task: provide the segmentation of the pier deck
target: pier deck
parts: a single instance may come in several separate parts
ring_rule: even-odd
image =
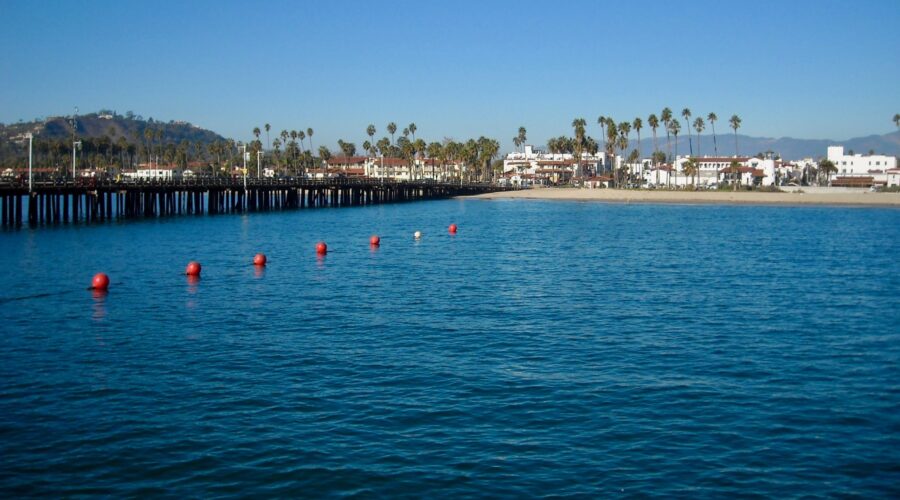
[[[30,193],[27,185],[22,183],[0,184],[0,219],[3,227],[37,226],[50,224],[91,223],[124,219],[162,217],[181,215],[223,214],[325,207],[344,207],[450,198],[455,196],[481,194],[508,189],[484,183],[442,183],[429,181],[407,182],[384,181],[375,179],[338,179],[314,180],[256,179],[238,179],[209,178],[161,182],[130,182],[100,181],[95,179],[33,182]]]

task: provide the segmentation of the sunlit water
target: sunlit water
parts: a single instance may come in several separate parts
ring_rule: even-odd
[[[590,496],[637,495],[722,496],[733,494],[889,497],[900,493],[900,210],[880,209],[633,205],[522,201],[453,200],[388,206],[207,217],[0,232],[0,357],[0,491],[6,496],[144,495],[211,496]],[[110,292],[101,297],[84,290],[99,270],[112,276]],[[191,284],[182,273],[189,259],[203,263],[203,278]],[[262,272],[249,264],[256,252],[266,252],[271,264]],[[318,260],[313,249],[319,239],[329,244],[328,257]],[[379,250],[368,248],[371,233],[383,239]],[[455,237],[445,230],[452,221],[461,228]]]

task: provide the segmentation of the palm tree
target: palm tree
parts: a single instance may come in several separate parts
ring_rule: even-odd
[[[735,159],[730,162],[730,171],[732,175],[733,190],[736,191],[739,183],[739,169],[740,165],[738,161]]]
[[[670,124],[672,120],[672,114],[671,110],[667,106],[662,110],[660,118],[666,131],[667,135],[667,150],[666,154],[667,158],[667,162],[669,162],[671,156],[670,133]]]
[[[693,156],[691,127],[690,118],[692,114],[689,108],[684,108],[682,111],[682,116],[684,117],[686,124],[686,129],[689,134],[689,148],[690,156]]]
[[[895,115],[893,117],[893,121],[898,128],[900,128],[900,113],[895,113]]]
[[[671,120],[669,124],[669,128],[672,135],[674,135],[675,143],[675,154],[674,158],[672,162],[672,167],[671,172],[675,172],[675,183],[677,189],[677,169],[675,166],[675,161],[677,161],[678,137],[680,130],[680,123],[676,120]]]
[[[657,129],[659,125],[659,121],[658,117],[654,114],[650,114],[648,118],[648,125],[651,127],[653,135],[653,141],[654,153],[653,157],[655,158],[658,150],[657,141]],[[659,171],[657,167],[656,174],[656,185],[660,184],[659,183]]]
[[[326,166],[331,157],[331,153],[329,149],[324,146],[320,146],[319,151],[320,161],[322,162],[323,176],[323,180],[327,175]]]
[[[700,135],[705,128],[705,124],[703,118],[698,116],[694,122],[694,128],[697,132],[698,136],[698,152],[696,156],[699,157],[701,156]]]
[[[730,118],[729,122],[734,131],[735,143],[735,157],[737,157],[739,153],[738,152],[738,146],[737,131],[741,124],[741,119],[735,114]],[[737,183],[735,183],[734,190],[737,191]]]
[[[374,138],[375,133],[376,135],[376,127],[373,125],[375,124],[371,124],[367,126],[366,131],[366,132],[369,137],[371,142]]]
[[[740,129],[741,124],[741,120],[737,115],[733,115],[729,121],[731,127],[734,131],[735,143],[735,156],[738,156],[738,144],[737,131],[739,127]]]
[[[271,128],[271,127],[269,123],[266,123],[264,126],[267,136],[267,149],[271,149],[271,144],[269,138],[269,132]]]
[[[585,141],[585,134],[586,120],[583,118],[574,118],[571,125],[574,129],[575,137],[574,147],[575,151],[574,155],[577,163],[577,170],[580,171],[582,154]]]
[[[527,131],[525,127],[524,126],[520,126],[518,130],[518,134],[517,136],[521,145],[523,146],[523,154],[524,152],[524,146],[527,140]]]
[[[715,123],[717,120],[717,116],[714,112],[710,112],[707,117],[707,119],[711,126],[714,138],[714,155],[718,157],[717,146],[717,142],[715,128]]]
[[[683,172],[685,175],[693,178],[693,183],[695,190],[698,184],[697,179],[699,172],[698,163],[695,158],[690,158],[683,164]]]
[[[623,160],[623,165],[615,172],[616,186],[619,187],[624,183],[627,189],[627,179],[628,163],[624,153],[627,149],[629,142],[625,131],[620,128],[619,132],[619,136],[616,142]],[[620,175],[626,179],[620,182],[619,178]],[[619,126],[627,124],[627,122],[622,122]]]
[[[628,149],[630,142],[629,136],[631,129],[631,124],[626,121],[622,121],[618,126],[619,133],[620,137],[618,143],[622,158],[626,161],[626,156],[625,154]],[[627,164],[622,170],[623,175],[627,168]],[[625,183],[627,189],[627,177],[623,182]],[[617,177],[617,185],[620,183]]]
[[[280,139],[276,137],[272,144],[274,152],[274,157],[276,168],[280,162],[280,147],[282,143]]]
[[[830,182],[830,177],[832,173],[836,173],[838,169],[832,161],[825,159],[819,163],[819,170],[821,173],[825,173],[827,178],[827,182]]]
[[[642,166],[643,164],[641,160],[642,156],[642,150],[640,130],[641,130],[643,126],[643,122],[640,117],[636,117],[633,122],[632,125],[636,132],[638,137],[638,161],[641,161],[641,170],[640,168],[641,181],[638,185],[642,185],[643,179],[643,171]]]
[[[417,141],[416,140],[415,134],[417,130],[417,127],[415,123],[410,123],[408,127],[407,128],[411,134],[413,138],[413,142]]]
[[[432,142],[427,145],[426,152],[431,164],[431,178],[435,180],[435,164],[442,155],[443,146],[438,142]]]
[[[393,122],[390,122],[387,126],[387,131],[390,133],[391,137],[391,143],[393,146],[394,142],[394,135],[397,129],[397,125]]]
[[[296,162],[295,164],[297,149],[296,142],[299,135],[296,130],[290,130],[291,143],[293,146],[291,149],[291,154],[292,158],[291,163],[292,163],[292,167],[296,167]]]
[[[597,120],[597,122],[601,127],[601,136],[604,142],[604,151],[605,149],[605,142],[606,138],[605,131],[606,119],[607,119],[604,115],[600,115]]]
[[[484,181],[486,176],[491,173],[490,168],[491,162],[498,152],[500,147],[499,142],[493,139],[489,139],[484,137],[479,137],[478,144],[480,152],[480,159],[483,165],[482,169],[481,180]]]
[[[313,148],[313,144],[312,139],[314,132],[315,131],[311,128],[307,128],[307,129],[306,133],[309,139],[310,145],[310,152],[312,155]]]
[[[424,159],[427,145],[423,139],[419,138],[412,141],[415,152],[417,158]],[[416,177],[418,175],[418,168],[416,165],[415,170]],[[424,164],[421,171],[424,176]]]
[[[615,123],[613,119],[607,117],[606,124],[606,138],[605,145],[607,157],[611,159],[610,169],[613,175],[614,181],[615,184],[615,174],[616,170],[615,161],[615,150],[617,141],[619,134]]]

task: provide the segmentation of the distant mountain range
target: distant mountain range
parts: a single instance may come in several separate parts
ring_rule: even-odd
[[[738,154],[752,156],[770,151],[787,160],[797,160],[805,158],[825,158],[828,146],[843,146],[847,154],[851,149],[854,153],[867,154],[872,150],[877,154],[900,156],[900,130],[888,134],[859,137],[846,140],[778,138],[754,137],[738,134],[737,138]],[[727,132],[716,135],[717,148],[719,155],[730,156],[735,154],[735,135]],[[700,146],[698,150],[696,134],[692,137],[694,153],[709,156],[714,156],[714,137],[710,134],[700,136]],[[641,139],[642,152],[646,158],[653,150],[652,134],[642,130]],[[689,138],[684,135],[678,135],[677,154],[686,155],[690,150]],[[666,151],[666,135],[657,131],[658,148],[662,151]],[[637,148],[636,134],[632,131],[631,149]],[[671,137],[671,151],[674,155],[676,148],[674,137]]]

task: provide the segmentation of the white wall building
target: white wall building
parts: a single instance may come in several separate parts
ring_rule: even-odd
[[[171,166],[152,164],[142,164],[134,171],[124,171],[121,173],[122,177],[137,180],[147,180],[168,181],[182,178],[182,168],[175,166]]]
[[[833,163],[837,170],[832,179],[836,185],[837,178],[871,177],[874,184],[885,184],[889,181],[887,171],[897,168],[897,157],[882,155],[863,155],[859,154],[845,155],[843,146],[830,146],[827,150],[827,158]]]
[[[581,161],[577,161],[572,153],[550,153],[535,149],[532,145],[526,145],[523,152],[512,152],[507,154],[503,162],[504,177],[514,184],[519,185],[533,183],[563,183],[577,177],[590,177],[610,170],[605,151],[593,155],[586,153],[582,154]],[[616,157],[616,165],[620,165],[620,158]]]
[[[886,186],[891,187],[900,186],[900,169],[896,168],[894,169],[888,169],[887,172]]]

